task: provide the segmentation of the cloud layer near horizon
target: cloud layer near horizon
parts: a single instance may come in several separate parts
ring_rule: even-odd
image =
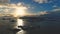
[[[27,13],[26,9],[27,11],[28,7],[26,7],[20,2],[15,4],[13,3],[5,5],[1,5],[0,3],[0,10],[1,8],[0,13],[3,14],[14,14],[16,16],[20,14],[22,16],[26,14]],[[4,4],[4,3],[3,2],[3,4]]]
[[[31,16],[32,15],[42,15],[54,13],[58,13],[56,14],[60,13],[60,8],[58,8],[48,11],[40,11],[36,13],[32,13],[28,14]]]

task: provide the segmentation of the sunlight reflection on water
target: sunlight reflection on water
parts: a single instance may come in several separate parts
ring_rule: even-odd
[[[18,27],[19,26],[23,26],[23,20],[22,19],[18,19],[17,22]]]
[[[22,30],[17,33],[18,34],[26,34],[27,31]]]
[[[21,19],[17,19],[17,25],[19,26],[23,26],[23,20]],[[18,34],[24,34],[26,32],[20,28],[22,30],[17,33]]]

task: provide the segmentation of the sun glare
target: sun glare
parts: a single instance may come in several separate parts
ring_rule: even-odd
[[[15,7],[16,11],[15,9],[14,15],[15,17],[19,16],[23,16],[26,15],[26,7]]]
[[[25,7],[20,3],[16,4],[12,4],[8,6],[11,8],[14,8],[15,9],[13,14],[16,18],[18,16],[22,16],[26,15],[26,13],[27,7]]]
[[[25,8],[23,7],[17,7],[16,10],[16,15],[19,16],[24,16],[26,12],[25,13]]]

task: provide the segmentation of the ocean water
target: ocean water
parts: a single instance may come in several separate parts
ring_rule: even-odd
[[[34,27],[34,28],[26,30],[22,30],[17,33],[19,34],[60,34],[60,22],[55,20],[56,19],[47,20],[49,19],[44,20],[36,19],[21,19],[23,22],[23,26],[30,26]],[[39,27],[38,28],[38,26],[39,26]]]
[[[26,19],[19,19],[18,21],[21,21],[19,22],[18,23],[19,26],[27,26],[28,27],[33,26],[34,28],[26,30],[20,29],[22,30],[17,33],[18,34],[35,34],[40,33],[40,28],[36,28],[39,26],[39,27],[41,26],[36,24],[38,23],[35,24],[34,22],[33,24],[34,20]],[[21,23],[20,25],[19,23]],[[22,22],[22,21],[23,21],[24,22]],[[35,20],[35,22],[36,22],[36,21]]]
[[[36,18],[36,19],[34,19],[32,18],[31,20],[29,17],[28,19],[18,19],[18,21],[17,22],[18,24],[17,24],[17,28],[18,26],[26,26],[26,27],[32,27],[31,29],[30,28],[27,28],[26,30],[23,30],[23,29],[19,28],[18,29],[21,29],[21,31],[18,32],[16,32],[9,30],[9,28],[12,28],[12,27],[9,27],[9,25],[8,22],[10,22],[10,21],[8,21],[5,23],[5,21],[2,21],[2,24],[0,19],[0,34],[60,34],[60,21],[59,18],[52,18],[51,16],[50,18],[45,18],[45,19],[42,19],[42,18]],[[12,24],[14,24],[13,22]],[[4,23],[3,23],[4,22]],[[7,24],[6,23],[7,23]],[[3,25],[4,24],[4,25]]]

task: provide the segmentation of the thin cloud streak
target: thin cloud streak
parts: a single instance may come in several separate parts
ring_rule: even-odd
[[[32,0],[39,3],[47,3],[49,1],[47,0]]]

